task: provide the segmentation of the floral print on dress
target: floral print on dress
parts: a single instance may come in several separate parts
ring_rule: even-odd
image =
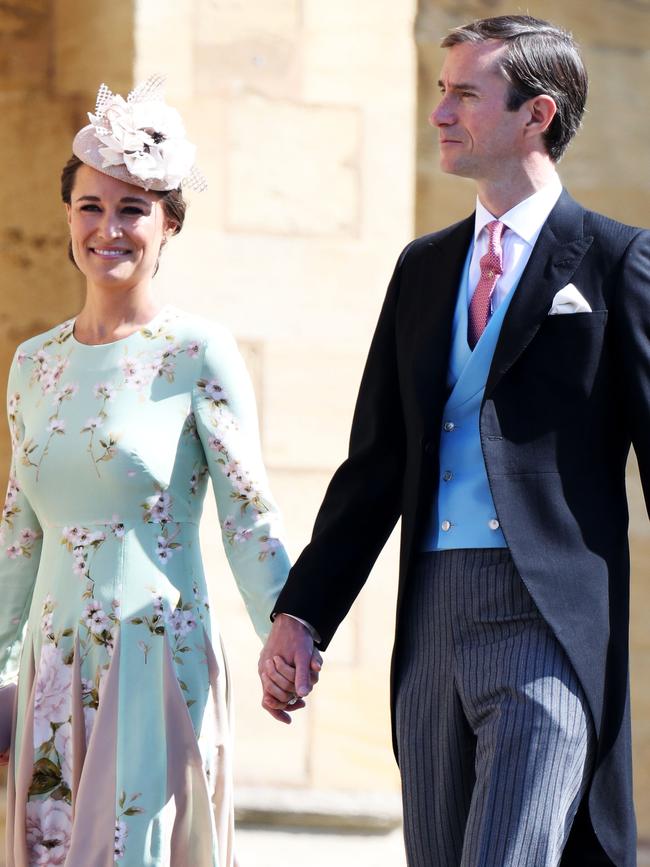
[[[13,460],[0,529],[0,683],[15,674],[22,637],[26,638],[21,661],[15,769],[8,770],[29,780],[26,800],[8,820],[25,824],[15,839],[27,840],[29,864],[65,864],[71,845],[73,822],[91,823],[95,799],[113,802],[115,819],[97,846],[110,850],[121,867],[137,867],[149,859],[153,867],[165,867],[149,847],[155,827],[169,840],[176,820],[161,762],[175,746],[176,729],[167,727],[159,708],[169,699],[186,705],[196,738],[193,761],[207,773],[182,782],[207,865],[231,867],[214,833],[224,822],[201,824],[212,808],[228,812],[231,802],[214,792],[229,792],[222,751],[230,749],[226,713],[216,713],[216,702],[226,702],[225,668],[212,666],[210,613],[199,553],[198,523],[209,476],[212,481],[227,553],[245,602],[261,637],[268,631],[270,608],[288,572],[288,559],[277,539],[278,517],[267,484],[257,440],[253,392],[232,338],[222,329],[173,312],[122,341],[103,347],[85,347],[72,339],[72,321],[22,344],[12,365],[8,394]],[[108,781],[115,780],[115,790],[108,791],[104,780],[84,782],[84,799],[75,796],[92,756],[92,768],[105,761]],[[171,654],[174,696],[160,695],[170,684],[164,668]],[[106,701],[115,702],[102,717],[102,742],[96,727]],[[28,713],[34,725],[24,726]]]
[[[156,590],[151,591],[153,598],[151,616],[143,615],[129,619],[129,623],[136,626],[144,625],[151,636],[160,637],[167,635],[170,639],[170,648],[173,661],[178,665],[184,665],[183,655],[193,651],[187,640],[189,635],[204,621],[204,617],[209,615],[208,597],[200,598],[198,585],[193,583],[193,601],[184,602],[181,596],[174,610],[170,608],[161,593]],[[185,696],[185,700],[189,709],[196,700],[188,696],[189,688],[186,682],[178,676],[178,683]],[[151,648],[143,639],[137,643],[144,655],[145,665]]]
[[[65,864],[71,840],[72,828],[72,807],[67,801],[47,798],[42,800],[28,802],[26,809],[26,839],[29,861],[30,865],[38,865],[44,867],[54,867]]]
[[[138,792],[132,795],[127,799],[127,793],[122,791],[118,804],[120,811],[116,817],[115,828],[114,861],[117,862],[122,859],[125,855],[128,832],[126,817],[132,817],[144,813],[144,809],[133,803],[141,797],[142,793]]]
[[[200,379],[196,384],[210,404],[210,416],[214,430],[208,441],[209,448],[217,454],[216,461],[224,475],[228,478],[231,484],[230,497],[240,506],[240,515],[253,520],[268,511],[270,507],[240,462],[230,455],[226,441],[228,432],[237,426],[229,410],[229,402],[224,388],[215,380]],[[254,537],[253,528],[238,523],[233,515],[229,515],[221,522],[224,539],[231,545],[238,545]],[[262,561],[274,557],[277,549],[281,547],[280,540],[269,535],[263,535],[258,538],[259,548],[258,559]]]
[[[98,432],[108,420],[107,404],[115,397],[115,387],[109,383],[97,383],[93,388],[94,398],[101,400],[101,404],[97,415],[89,417],[80,431],[89,435],[87,450],[98,478],[102,478],[99,468],[99,462],[111,460],[116,455],[119,435],[110,432],[101,436]],[[100,447],[99,452],[95,452],[96,438]]]
[[[49,453],[50,444],[54,437],[64,435],[66,431],[66,421],[60,417],[64,401],[72,401],[80,387],[76,384],[67,384],[61,391],[57,392],[54,398],[55,412],[49,417],[46,429],[48,435],[42,448],[38,460],[35,459],[39,446],[31,439],[27,439],[23,445],[22,452],[22,461],[25,466],[34,467],[36,471],[36,480],[38,481],[43,461]]]
[[[172,499],[169,493],[156,484],[155,488],[156,492],[141,504],[143,515],[143,520],[147,523],[160,525],[161,531],[156,540],[156,554],[158,561],[165,566],[174,553],[183,548],[182,544],[176,541],[181,529],[180,525],[174,524],[172,512]]]
[[[83,599],[90,598],[94,590],[94,581],[91,577],[90,568],[92,556],[106,540],[106,533],[100,530],[92,530],[88,528],[72,526],[74,527],[63,527],[61,542],[73,556],[72,565],[72,573],[76,576],[87,581],[86,590],[82,595]]]

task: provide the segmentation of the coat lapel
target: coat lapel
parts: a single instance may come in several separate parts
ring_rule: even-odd
[[[493,358],[485,393],[487,398],[502,377],[528,345],[547,316],[556,292],[570,280],[593,241],[593,237],[583,235],[583,221],[584,209],[564,191],[544,225],[506,314]]]
[[[418,300],[412,309],[414,317],[411,323],[412,340],[410,344],[411,361],[418,404],[422,413],[425,430],[432,430],[446,398],[447,387],[446,382],[454,313],[462,271],[474,228],[474,214],[446,232],[436,236],[430,241],[430,255],[423,259],[418,281]]]

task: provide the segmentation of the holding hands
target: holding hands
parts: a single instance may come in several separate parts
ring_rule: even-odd
[[[258,670],[263,689],[262,705],[276,720],[289,724],[291,720],[290,713],[305,706],[304,699],[318,681],[322,663],[322,656],[315,647],[311,633],[301,622],[285,614],[277,614],[271,632],[260,655]]]

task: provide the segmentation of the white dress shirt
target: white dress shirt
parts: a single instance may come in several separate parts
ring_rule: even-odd
[[[527,264],[542,227],[559,198],[562,191],[562,186],[559,176],[555,173],[548,184],[498,218],[493,215],[486,209],[477,197],[475,218],[474,247],[470,264],[468,286],[468,307],[480,277],[480,259],[488,250],[488,232],[486,227],[489,222],[498,219],[507,227],[502,236],[502,256],[503,274],[497,281],[491,297],[491,310],[493,314],[519,280]]]

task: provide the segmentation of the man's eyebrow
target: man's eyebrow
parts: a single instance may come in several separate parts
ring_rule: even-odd
[[[451,82],[448,86],[441,80],[438,80],[438,87],[442,89],[446,89],[454,91],[466,91],[479,92],[479,86],[468,82],[461,82],[455,83]]]

